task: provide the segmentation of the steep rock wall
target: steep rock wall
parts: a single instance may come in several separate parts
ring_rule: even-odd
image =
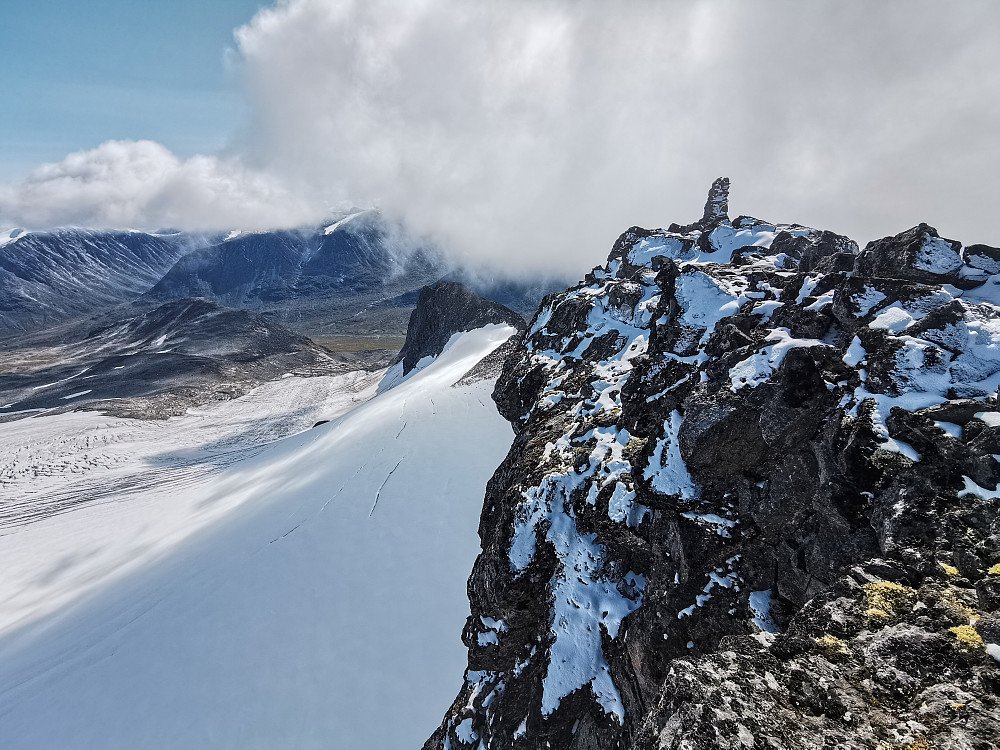
[[[416,306],[409,318],[405,343],[398,357],[403,364],[403,375],[412,370],[423,357],[433,357],[439,355],[453,333],[473,330],[489,324],[508,324],[522,332],[526,329],[524,319],[515,312],[498,303],[480,297],[462,284],[452,281],[443,281],[421,288]]]

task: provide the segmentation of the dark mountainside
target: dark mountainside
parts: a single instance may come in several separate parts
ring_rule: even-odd
[[[410,315],[404,346],[397,359],[403,363],[403,374],[410,372],[422,357],[439,355],[452,335],[459,332],[474,330],[490,324],[508,324],[522,332],[526,329],[525,321],[520,315],[500,304],[479,297],[462,284],[451,281],[444,281],[431,286],[425,286],[420,292],[416,307]]]
[[[109,414],[145,418],[161,418],[184,412],[190,405],[239,397],[254,387],[290,372],[302,375],[317,375],[362,368],[357,362],[341,362],[311,340],[250,312],[226,308],[206,299],[183,299],[96,329],[82,330],[71,338],[77,343],[34,348],[27,352],[0,353],[0,421],[8,414],[16,418],[31,414],[30,410],[99,409]]]
[[[53,329],[46,343],[63,342],[81,319],[112,322],[173,300],[204,297],[225,306],[251,310],[306,335],[370,336],[403,334],[421,287],[444,280],[462,282],[480,295],[530,317],[546,294],[565,288],[568,279],[508,277],[482,268],[460,266],[373,210],[357,210],[329,226],[291,231],[249,232],[209,235],[75,229],[16,233],[0,239],[0,345],[7,348],[37,343],[36,332]],[[66,333],[55,329],[69,323]]]
[[[480,278],[475,269],[457,268],[435,248],[410,237],[376,211],[358,211],[323,231],[287,231],[243,234],[185,255],[145,296],[146,300],[161,301],[180,297],[205,296],[225,305],[256,310],[287,326],[313,334],[364,335],[375,333],[402,333],[422,287],[446,279],[465,283],[482,296],[509,305],[530,316],[545,294],[564,287],[565,282],[530,283],[521,280]]]
[[[462,634],[470,656],[461,692],[425,748],[591,748],[878,748],[997,748],[1000,738],[1000,468],[1000,274],[1000,250],[945,240],[926,224],[865,247],[831,232],[728,216],[728,180],[718,180],[700,223],[661,230],[629,229],[616,242],[607,262],[573,289],[547,297],[504,367],[493,397],[517,433],[511,450],[488,484],[480,525],[482,550],[468,583],[472,614]]]
[[[344,335],[402,331],[410,306],[392,304],[392,299],[440,278],[449,268],[444,258],[434,250],[414,243],[374,212],[362,212],[324,231],[283,231],[243,234],[185,255],[143,297],[154,302],[196,296],[208,297],[225,305],[263,312],[282,324],[319,331],[331,328]]]
[[[25,233],[0,245],[0,337],[86,315],[130,301],[148,290],[200,239],[180,234],[155,235],[138,232],[61,229],[48,232]]]

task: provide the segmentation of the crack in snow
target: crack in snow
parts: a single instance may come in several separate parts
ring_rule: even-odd
[[[382,491],[393,474],[399,466],[403,459],[400,458],[380,486],[376,494],[375,500],[369,514],[369,519],[372,515],[376,507]]]

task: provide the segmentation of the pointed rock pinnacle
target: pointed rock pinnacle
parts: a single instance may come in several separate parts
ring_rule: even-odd
[[[715,180],[712,185],[705,205],[703,218],[701,223],[706,226],[728,218],[728,199],[730,183],[729,178],[721,177]]]

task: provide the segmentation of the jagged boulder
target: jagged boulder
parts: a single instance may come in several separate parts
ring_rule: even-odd
[[[483,299],[458,282],[444,281],[422,288],[417,303],[410,317],[404,346],[399,355],[404,375],[414,368],[422,357],[439,355],[448,341],[454,333],[477,329],[489,324],[508,324],[523,332],[526,327],[524,319],[515,312],[498,303]]]
[[[848,238],[806,227],[727,217],[728,185],[716,181],[702,222],[660,230],[630,229],[618,239],[606,264],[566,293],[547,297],[499,377],[494,398],[517,432],[511,450],[487,487],[480,528],[482,550],[468,583],[472,614],[463,633],[470,660],[460,694],[425,748],[609,748],[994,747],[1000,726],[1000,650],[989,614],[1000,607],[1000,414],[995,396],[1000,366],[1000,284],[973,278],[962,245],[941,239],[926,224],[858,251]]]
[[[941,238],[935,229],[927,224],[922,223],[908,231],[872,242],[857,257],[855,271],[860,278],[878,278],[913,281],[928,284],[950,284],[962,289],[976,288],[986,280],[988,273],[978,268],[967,265],[963,257],[961,242]]]
[[[969,246],[964,249],[964,256],[967,263],[974,268],[984,271],[989,274],[993,274],[1000,273],[1000,248],[979,244],[975,244]]]

